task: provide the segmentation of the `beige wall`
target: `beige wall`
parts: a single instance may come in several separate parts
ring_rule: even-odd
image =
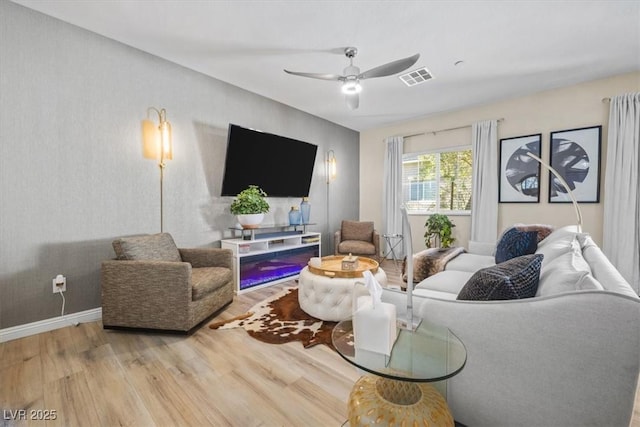
[[[469,145],[471,140],[471,127],[433,134],[432,131],[463,126],[482,120],[503,118],[498,127],[498,139],[542,133],[542,159],[549,160],[549,132],[598,125],[603,125],[600,194],[600,203],[581,203],[585,231],[590,233],[596,242],[601,243],[605,174],[609,103],[601,100],[628,92],[640,90],[640,73],[637,72],[562,88],[416,120],[396,125],[360,132],[360,216],[362,220],[373,220],[377,228],[382,231],[382,196],[384,145],[383,141],[387,136],[426,133],[405,140],[405,153],[454,146]],[[499,205],[499,231],[514,223],[542,223],[561,226],[575,223],[575,215],[571,204],[548,204],[548,174],[543,172],[541,180],[541,195],[539,204],[520,204],[508,203]],[[424,248],[424,226],[427,216],[415,215],[410,218],[415,252]],[[454,230],[458,245],[467,246],[470,234],[470,216],[451,217],[456,226]],[[428,90],[425,86],[425,96],[428,103]]]

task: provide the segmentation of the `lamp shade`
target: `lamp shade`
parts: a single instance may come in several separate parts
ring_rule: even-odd
[[[162,150],[162,158],[170,160],[172,159],[172,132],[171,125],[168,121],[164,121],[159,125],[160,141],[160,146]]]
[[[336,178],[337,174],[337,164],[335,156],[333,150],[329,150],[326,155],[326,173],[327,183]]]
[[[335,157],[332,157],[329,162],[329,175],[332,180],[336,178],[337,174],[337,166]]]
[[[359,82],[358,80],[346,80],[343,84],[341,88],[342,92],[347,95],[356,94],[360,93],[362,91],[362,87]]]
[[[150,120],[146,119],[142,121],[143,141],[143,154],[145,158],[154,159],[158,159],[161,161],[172,159],[172,135],[170,123],[163,119],[158,125],[154,123]]]

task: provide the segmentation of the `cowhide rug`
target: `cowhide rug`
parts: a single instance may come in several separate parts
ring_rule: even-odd
[[[266,343],[279,344],[295,341],[301,341],[305,349],[321,343],[333,348],[331,337],[332,330],[336,323],[317,319],[304,312],[300,307],[298,301],[298,287],[284,288],[284,290],[257,304],[246,313],[230,320],[217,322],[208,325],[212,329],[230,329],[240,327],[244,328],[250,336]]]

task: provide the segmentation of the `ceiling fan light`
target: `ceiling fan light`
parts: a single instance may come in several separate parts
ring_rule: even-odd
[[[343,83],[342,88],[342,92],[347,95],[360,93],[362,91],[362,87],[359,82],[358,80],[348,80]]]

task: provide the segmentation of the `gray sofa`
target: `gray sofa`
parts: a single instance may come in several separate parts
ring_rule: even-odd
[[[206,248],[195,248],[187,249],[177,248],[171,236],[167,233],[129,237],[114,240],[113,245],[117,259],[103,262],[101,272],[102,300],[102,321],[105,329],[117,329],[128,328],[183,332],[189,333],[203,321],[232,302],[234,294],[234,284],[232,270],[232,253],[229,249]]]
[[[446,326],[462,340],[467,350],[468,358],[465,368],[446,383],[446,397],[456,420],[470,426],[628,426],[631,419],[640,366],[640,299],[587,234],[577,233],[574,227],[565,227],[554,231],[537,245],[536,254],[544,254],[537,293],[531,298],[494,301],[456,300],[458,294],[477,269],[494,265],[494,257],[490,253],[476,253],[479,245],[470,245],[470,251],[449,262],[445,270],[423,280],[414,289],[414,312],[417,316]],[[406,294],[396,290],[385,290],[382,300],[396,304],[398,317],[406,314]]]

